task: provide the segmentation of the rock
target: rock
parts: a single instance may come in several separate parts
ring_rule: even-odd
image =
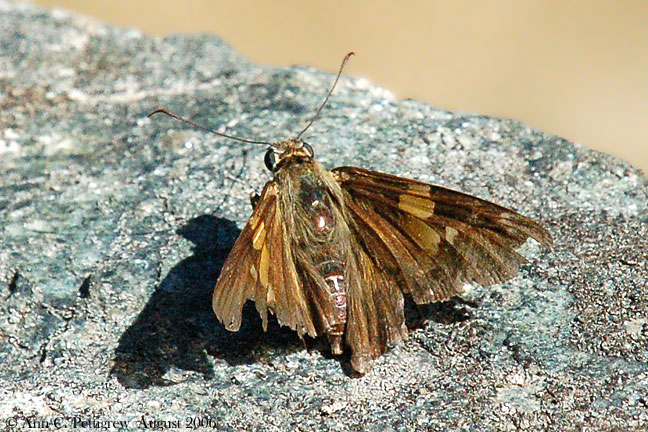
[[[530,241],[520,250],[530,261],[515,280],[494,288],[469,287],[462,300],[426,307],[408,342],[393,349],[377,361],[374,370],[362,378],[348,377],[342,364],[307,340],[308,350],[294,333],[273,323],[264,335],[255,308],[247,308],[240,332],[227,333],[211,313],[210,295],[224,260],[250,213],[249,192],[258,191],[270,177],[263,164],[264,147],[242,144],[198,131],[167,118],[145,116],[155,108],[166,107],[207,126],[243,137],[272,141],[292,137],[305,125],[325,95],[333,77],[309,67],[271,68],[249,63],[216,37],[202,35],[149,38],[136,31],[116,29],[64,12],[47,12],[30,5],[0,1],[0,245],[0,416],[8,429],[25,430],[34,421],[65,427],[108,427],[135,430],[145,427],[212,427],[221,430],[361,430],[581,430],[641,430],[648,427],[648,309],[646,256],[648,248],[648,183],[638,170],[624,162],[508,120],[445,112],[411,100],[398,100],[363,79],[344,76],[324,112],[305,137],[325,166],[354,165],[445,185],[509,206],[544,223],[556,238],[552,252]]]

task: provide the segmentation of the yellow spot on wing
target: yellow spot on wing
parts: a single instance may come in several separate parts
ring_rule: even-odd
[[[455,229],[451,227],[446,227],[445,232],[446,230],[446,232],[445,236],[447,241],[451,244],[454,244],[454,241],[458,233],[459,232]]]
[[[420,220],[410,216],[405,219],[405,229],[420,247],[424,250],[436,253],[441,239],[440,235],[432,228]]]
[[[254,281],[256,282],[258,276],[254,264],[250,266],[250,273]]]
[[[434,201],[429,199],[405,194],[400,194],[399,199],[398,208],[421,219],[426,219],[430,217],[434,214]]]
[[[262,248],[259,263],[259,280],[262,286],[267,289],[266,302],[269,306],[273,305],[275,300],[275,296],[273,288],[268,284],[269,276],[269,263],[270,261],[269,252],[265,243]]]
[[[259,279],[263,287],[268,287],[269,267],[269,253],[266,245],[264,244],[262,248],[259,263]]]
[[[253,236],[252,241],[253,248],[259,251],[264,244],[266,233],[264,222],[262,221],[256,229]]]
[[[430,186],[426,184],[413,183],[409,183],[408,185],[408,189],[412,191],[421,194],[419,193],[423,193],[427,196],[430,192]]]

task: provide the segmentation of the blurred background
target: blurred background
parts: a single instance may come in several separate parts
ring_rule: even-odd
[[[281,66],[310,65],[331,72],[336,71],[344,54],[352,49],[357,53],[346,69],[346,74],[366,77],[374,83],[390,90],[399,98],[413,98],[442,109],[518,119],[534,127],[624,159],[648,173],[648,1],[554,1],[532,2],[493,0],[488,2],[416,0],[398,2],[378,0],[360,2],[293,0],[276,1],[210,0],[137,2],[130,0],[95,1],[75,0],[37,0],[35,4],[80,12],[117,26],[136,28],[147,34],[163,36],[172,33],[205,32],[220,36],[246,57],[259,63]]]

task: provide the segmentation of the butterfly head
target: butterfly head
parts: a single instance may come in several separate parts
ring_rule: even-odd
[[[309,160],[313,159],[314,153],[312,147],[308,144],[297,138],[295,138],[274,143],[271,146],[266,152],[264,160],[266,167],[273,173],[290,161]]]

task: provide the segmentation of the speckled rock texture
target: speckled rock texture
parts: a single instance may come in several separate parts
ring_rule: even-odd
[[[648,180],[631,165],[509,120],[445,112],[411,100],[398,100],[363,79],[344,76],[328,107],[306,136],[324,166],[355,165],[448,186],[500,203],[542,222],[556,238],[551,252],[530,241],[520,249],[530,262],[513,281],[487,289],[473,285],[456,301],[409,310],[410,340],[382,356],[368,375],[356,379],[316,341],[301,341],[295,333],[274,323],[264,334],[254,308],[246,308],[240,333],[227,333],[211,312],[210,295],[224,260],[250,213],[249,192],[259,191],[270,176],[263,164],[264,147],[237,143],[198,131],[165,117],[145,117],[154,108],[165,107],[222,131],[267,141],[293,137],[314,113],[333,77],[308,67],[270,68],[248,62],[215,36],[147,37],[138,32],[111,28],[82,17],[0,0],[0,428],[7,430],[71,430],[104,428],[110,430],[170,429],[291,431],[334,430],[344,431],[459,430],[490,431],[544,430],[641,431],[648,429]]]

